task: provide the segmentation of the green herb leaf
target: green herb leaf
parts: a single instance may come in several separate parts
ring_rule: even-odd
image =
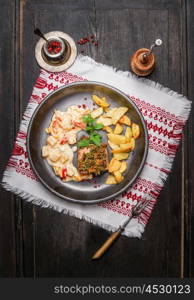
[[[90,136],[90,137],[95,136],[101,136],[97,131],[93,131]]]
[[[100,123],[96,123],[95,125],[94,123],[94,129],[98,130],[103,128],[104,126],[104,125]]]
[[[86,125],[86,126],[85,130],[87,131],[89,135],[89,139],[85,140],[85,139],[80,141],[78,144],[79,147],[85,147],[89,145],[91,143],[96,145],[99,146],[101,142],[102,136],[98,134],[98,132],[94,130],[98,130],[101,129],[105,126],[104,125],[100,123],[96,123],[96,120],[93,118],[92,118],[91,114],[87,114],[89,115],[83,116],[83,121]]]
[[[103,138],[99,135],[91,135],[90,137],[90,141],[96,145],[99,146],[101,142],[101,138]]]
[[[78,142],[78,147],[85,147],[89,145],[90,141],[89,139],[83,139]]]
[[[94,120],[91,116],[91,114],[87,114],[89,115],[83,116],[83,120],[86,124],[89,123],[93,123]]]
[[[93,127],[91,126],[86,126],[86,131],[92,131],[93,129]]]

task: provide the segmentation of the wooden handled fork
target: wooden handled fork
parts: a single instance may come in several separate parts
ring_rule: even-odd
[[[147,207],[151,200],[143,200],[145,201],[138,202],[133,208],[131,214],[131,216],[127,218],[127,220],[118,228],[119,229],[110,235],[110,236],[96,252],[93,256],[92,259],[99,259],[109,248],[113,243],[120,235],[132,218],[139,216],[146,207]]]

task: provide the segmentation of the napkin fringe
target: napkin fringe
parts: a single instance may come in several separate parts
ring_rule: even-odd
[[[6,177],[11,177],[7,169],[4,173],[4,176],[1,184],[4,189],[17,195],[24,199],[28,202],[34,205],[38,205],[43,208],[53,209],[58,212],[67,215],[78,218],[78,219],[86,221],[93,224],[93,225],[98,226],[110,232],[114,232],[118,229],[116,226],[110,225],[99,220],[95,220],[92,218],[88,216],[84,215],[83,216],[81,212],[74,211],[70,209],[64,208],[63,209],[56,205],[50,204],[44,200],[30,194],[18,188],[11,185],[6,181]],[[128,236],[129,237],[134,237],[141,238],[142,234],[144,231],[144,227],[142,224],[138,223],[135,228],[133,226],[133,230],[127,229],[121,234]]]

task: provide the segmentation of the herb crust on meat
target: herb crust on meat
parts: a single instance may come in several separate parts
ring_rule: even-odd
[[[87,175],[91,174],[98,175],[104,172],[108,169],[108,158],[107,145],[104,143],[99,146],[93,144],[89,144],[89,146],[85,147],[81,147],[78,151],[78,169],[80,174],[83,175]]]

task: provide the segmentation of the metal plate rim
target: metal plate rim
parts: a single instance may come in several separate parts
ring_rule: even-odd
[[[143,115],[142,114],[137,106],[130,97],[118,89],[110,85],[103,83],[95,81],[81,81],[77,82],[74,82],[61,87],[52,92],[48,94],[42,102],[38,105],[33,114],[28,125],[27,134],[26,144],[28,157],[31,167],[33,171],[42,184],[51,192],[57,196],[69,202],[88,205],[89,204],[96,204],[98,203],[107,201],[112,199],[121,194],[125,191],[130,187],[131,187],[141,172],[145,164],[148,152],[149,141],[148,140],[148,132]],[[50,97],[54,94],[59,91],[75,85],[84,85],[82,84],[96,85],[100,85],[102,86],[113,90],[121,95],[134,106],[139,115],[140,118],[144,129],[145,139],[145,147],[143,157],[140,165],[137,172],[130,182],[120,190],[112,195],[102,198],[95,200],[86,200],[84,201],[71,198],[70,198],[59,193],[52,189],[41,177],[37,171],[32,159],[30,151],[30,133],[32,126],[34,120],[38,111]]]

